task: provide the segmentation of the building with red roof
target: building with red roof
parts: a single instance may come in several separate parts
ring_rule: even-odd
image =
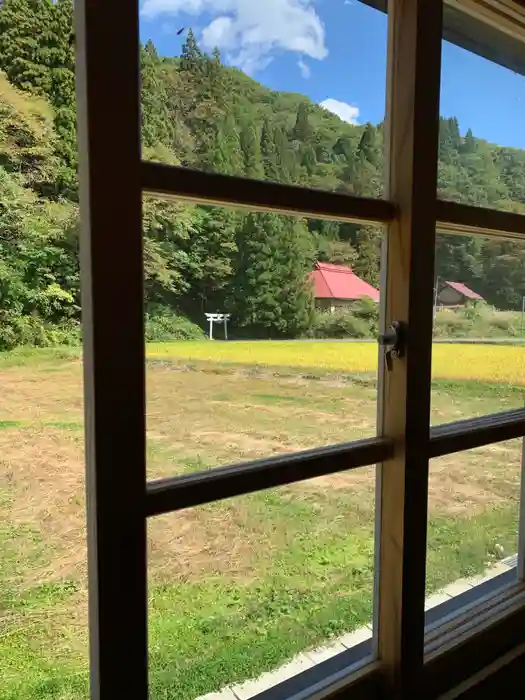
[[[316,306],[321,309],[332,311],[339,307],[345,307],[362,298],[368,298],[379,303],[379,291],[356,275],[349,267],[321,262],[316,262],[314,271],[309,274],[313,283]]]
[[[461,307],[470,302],[483,301],[483,297],[469,288],[464,283],[449,281],[442,281],[437,294],[437,304],[446,307]]]

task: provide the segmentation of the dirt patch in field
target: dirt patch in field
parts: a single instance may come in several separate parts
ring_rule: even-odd
[[[40,421],[67,416],[69,420],[83,419],[82,374],[82,369],[79,361],[68,362],[63,368],[54,372],[46,371],[50,368],[13,368],[2,371],[1,375],[2,391],[1,418]]]
[[[184,454],[194,453],[198,458],[213,465],[252,459],[356,439],[373,433],[373,424],[369,418],[375,411],[375,404],[369,398],[363,399],[363,391],[351,397],[348,392],[334,389],[324,390],[315,396],[311,385],[305,385],[303,393],[298,392],[295,384],[278,380],[266,381],[256,378],[235,378],[234,382],[219,375],[190,372],[174,372],[162,366],[151,368],[148,375],[147,405],[149,437],[163,450],[182,445]],[[323,410],[323,403],[334,406],[334,410]]]
[[[22,586],[32,586],[67,579],[84,580],[86,575],[85,520],[83,447],[81,437],[65,434],[60,431],[11,430],[0,433],[0,480],[5,486],[10,501],[4,507],[2,517],[14,527],[22,527],[34,536],[20,537],[21,558],[32,558],[38,553],[33,566],[26,568]],[[155,573],[183,578],[207,573],[238,572],[249,566],[250,552],[253,548],[250,534],[228,509],[197,509],[150,520],[150,563]]]
[[[198,431],[195,435],[199,445],[206,446],[209,450],[218,449],[226,453],[231,461],[254,459],[292,452],[304,449],[304,444],[293,442],[289,436],[283,435],[273,437],[269,434],[263,435],[257,435],[250,431],[245,433],[241,432]]]
[[[27,583],[36,584],[85,574],[84,477],[82,436],[51,429],[21,429],[0,431],[0,481],[5,486],[9,501],[4,508],[2,517],[16,528],[21,527],[33,533],[35,537],[20,537],[20,545],[39,552],[38,561],[27,572]]]
[[[495,506],[512,501],[519,502],[519,486],[521,467],[521,447],[519,439],[447,456],[432,460],[430,468],[429,491],[429,509],[439,514],[470,515],[491,506]]]
[[[175,514],[170,514],[150,520],[148,524],[148,553],[151,570],[155,580],[187,579],[204,576],[225,575],[237,577],[247,577],[253,569],[255,555],[261,543],[260,537],[254,532],[247,529],[235,509],[209,508],[198,508]]]
[[[519,502],[519,487],[521,467],[521,449],[520,440],[506,442],[433,460],[431,464],[429,484],[429,510],[432,515],[448,515],[460,517],[482,511],[488,507],[501,505],[510,501]],[[364,468],[325,476],[295,484],[291,488],[296,492],[302,492],[312,497],[322,494],[325,502],[331,492],[336,499],[346,492],[362,506],[374,504],[375,472],[374,468]]]

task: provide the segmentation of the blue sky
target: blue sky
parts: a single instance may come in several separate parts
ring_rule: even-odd
[[[355,0],[141,0],[141,40],[152,39],[162,55],[178,55],[183,39],[176,36],[177,29],[191,26],[206,49],[218,44],[225,62],[236,65],[270,88],[303,93],[354,123],[378,122],[384,117],[387,25],[385,16]],[[477,136],[502,145],[525,148],[525,133],[522,116],[525,105],[525,78],[452,45],[443,43],[441,115],[458,117],[463,134],[469,126]]]

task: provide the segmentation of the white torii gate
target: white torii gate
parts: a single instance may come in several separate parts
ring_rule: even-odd
[[[213,326],[214,322],[224,322],[224,330],[225,340],[229,339],[228,338],[227,333],[227,322],[230,318],[230,314],[218,313],[205,313],[206,318],[209,322],[209,338],[213,340]]]

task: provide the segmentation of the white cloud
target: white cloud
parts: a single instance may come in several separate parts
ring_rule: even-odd
[[[320,103],[320,106],[331,112],[347,123],[355,125],[358,124],[358,119],[360,112],[359,107],[331,98],[329,98]]]
[[[306,79],[310,78],[311,74],[311,70],[308,64],[306,64],[302,58],[300,58],[297,63],[298,66],[300,70],[302,77]]]
[[[205,49],[211,50],[216,45],[225,53],[228,61],[249,73],[254,72],[269,64],[276,52],[288,51],[322,61],[328,54],[323,23],[314,8],[314,0],[141,0],[141,15],[151,20],[164,15],[174,17],[182,14],[198,17],[204,13],[212,18],[202,31],[200,39]]]

